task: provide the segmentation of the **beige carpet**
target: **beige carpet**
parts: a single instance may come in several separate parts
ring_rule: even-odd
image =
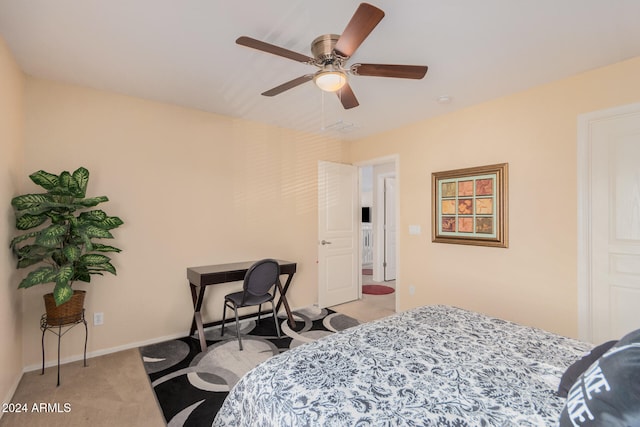
[[[149,384],[138,349],[132,349],[90,359],[86,368],[82,366],[82,361],[61,365],[61,385],[56,387],[57,367],[46,368],[44,376],[38,371],[25,373],[11,402],[15,404],[27,404],[28,413],[4,413],[0,421],[0,427],[49,427],[84,426],[99,427],[124,426],[149,427],[164,426],[165,423]],[[48,408],[59,412],[33,412],[33,405],[50,404]]]
[[[364,322],[372,321],[395,313],[396,301],[396,292],[384,295],[371,295],[363,294],[361,299],[347,303],[331,307],[334,311],[344,314]],[[377,284],[389,286],[395,289],[395,281],[375,282],[371,275],[362,274],[362,284]]]

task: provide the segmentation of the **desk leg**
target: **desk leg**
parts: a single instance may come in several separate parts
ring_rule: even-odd
[[[278,277],[276,284],[281,295],[277,305],[276,313],[282,302],[284,303],[286,314],[287,312],[289,326],[292,328],[296,328],[296,323],[294,319],[287,300],[285,294],[286,290],[291,282],[292,275],[289,275],[286,283],[284,289],[283,288],[281,283]]]
[[[195,321],[197,326],[198,335],[202,352],[206,351],[207,347],[207,345],[204,333],[203,324],[200,312],[198,312],[194,314]]]
[[[190,336],[197,329],[199,341],[201,347],[201,351],[206,351],[207,347],[202,319],[200,312],[203,300],[204,293],[206,286],[200,286],[200,292],[196,293],[196,286],[190,283],[190,285],[194,307],[194,316],[190,332]]]
[[[192,302],[194,307],[194,311],[195,311],[197,303],[197,299],[196,286],[190,283],[190,289],[192,298]],[[189,335],[193,335],[193,334],[196,330],[196,325],[195,314],[192,320],[192,322],[190,330]]]
[[[293,273],[287,275],[287,279],[283,288],[281,284],[280,283],[279,289],[281,296],[276,306],[276,309],[278,312],[283,302],[283,298],[286,294],[287,293],[291,283],[293,277]],[[284,298],[284,301],[286,301],[286,298]],[[288,306],[288,301],[287,304]]]

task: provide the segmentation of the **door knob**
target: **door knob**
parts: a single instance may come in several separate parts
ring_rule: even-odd
[[[323,245],[331,244],[332,243],[323,239],[321,242],[322,246]]]

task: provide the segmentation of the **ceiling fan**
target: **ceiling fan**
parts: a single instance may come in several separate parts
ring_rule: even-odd
[[[255,49],[318,67],[318,71],[298,77],[262,93],[263,96],[274,96],[307,82],[313,80],[319,88],[325,91],[337,93],[342,105],[346,110],[360,105],[348,82],[347,75],[362,76],[393,77],[397,78],[420,79],[424,77],[427,71],[428,66],[379,64],[367,64],[357,63],[350,66],[345,66],[347,61],[381,20],[384,16],[384,12],[376,7],[366,3],[361,3],[341,35],[330,34],[322,35],[313,40],[311,47],[312,57],[245,36],[240,37],[236,40],[237,44]]]

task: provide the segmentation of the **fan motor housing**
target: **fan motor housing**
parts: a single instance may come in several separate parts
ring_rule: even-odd
[[[311,51],[314,58],[323,64],[328,64],[334,62],[336,58],[333,50],[340,36],[335,34],[326,34],[315,38],[311,44]]]

